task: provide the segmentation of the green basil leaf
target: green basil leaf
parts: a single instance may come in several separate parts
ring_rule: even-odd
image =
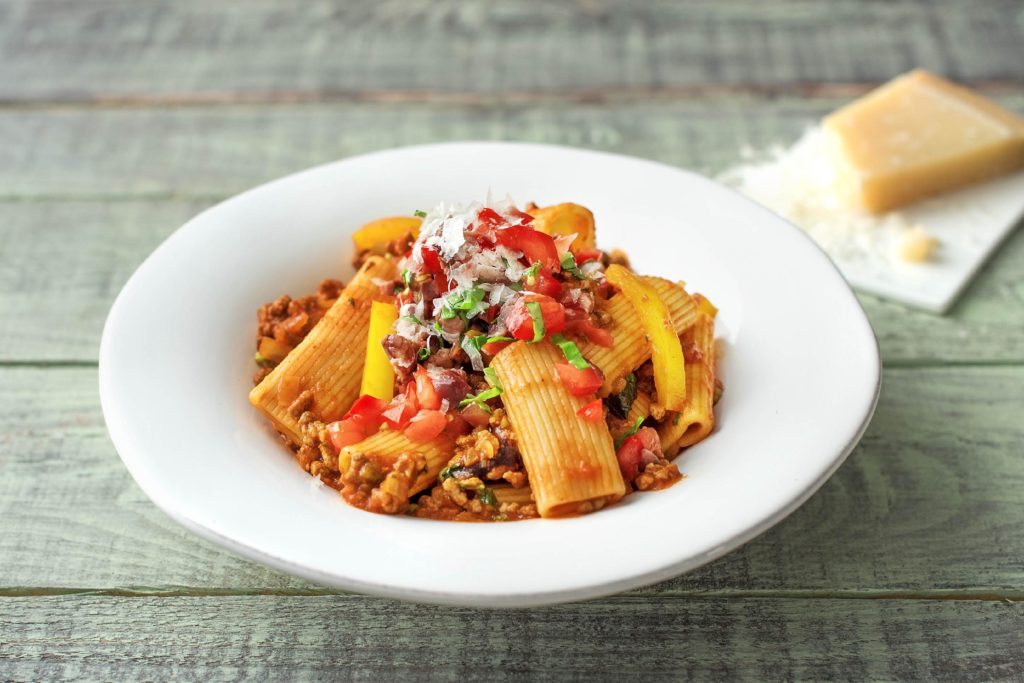
[[[567,339],[561,334],[556,334],[551,336],[551,341],[557,345],[562,351],[565,358],[575,367],[582,370],[590,368],[590,364],[583,356],[577,345],[573,342]]]
[[[478,492],[476,497],[485,504],[492,507],[497,507],[498,503],[494,492],[490,489],[485,487],[485,488]]]
[[[635,374],[631,373],[625,378],[626,384],[623,390],[608,399],[609,408],[614,415],[622,419],[626,418],[637,396],[637,382]]]
[[[531,343],[535,343],[540,341],[545,337],[546,331],[545,323],[543,317],[542,310],[538,302],[527,302],[525,305],[533,320],[534,337]]]
[[[561,269],[565,272],[569,273],[578,280],[585,280],[587,278],[578,267],[573,254],[568,250],[561,258],[560,263]]]
[[[424,218],[427,216],[427,213],[421,210],[416,210],[415,209],[414,214],[415,217]]]
[[[641,416],[636,420],[635,424],[615,441],[615,449],[618,450],[627,439],[637,433],[645,419],[645,417]]]

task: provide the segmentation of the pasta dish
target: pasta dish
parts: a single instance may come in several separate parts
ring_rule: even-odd
[[[462,521],[498,521],[578,515],[599,510],[633,492],[663,489],[683,479],[672,457],[711,434],[715,420],[713,407],[723,389],[715,374],[714,307],[704,296],[688,293],[684,284],[633,272],[624,253],[596,248],[594,215],[585,207],[570,203],[520,209],[510,201],[437,206],[432,212],[375,220],[354,233],[356,274],[347,284],[325,279],[315,294],[295,299],[284,296],[259,308],[255,384],[248,398],[271,421],[304,470],[337,491],[349,504],[373,512]]]

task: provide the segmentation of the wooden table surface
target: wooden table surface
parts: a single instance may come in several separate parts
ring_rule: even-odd
[[[323,589],[235,557],[189,534],[152,506],[122,466],[104,428],[97,393],[97,348],[104,315],[130,273],[156,245],[195,212],[254,184],[315,164],[370,150],[440,140],[503,139],[559,143],[638,155],[712,173],[738,158],[740,148],[790,141],[812,120],[891,76],[920,65],[967,83],[1024,112],[1024,6],[1019,2],[692,2],[379,0],[358,3],[188,0],[9,0],[0,5],[0,547],[0,680],[438,679],[443,680],[649,678],[1024,680],[1024,249],[1024,233],[1015,233],[947,316],[935,317],[861,295],[884,353],[884,388],[876,416],[862,443],[819,493],[777,528],[709,566],[654,587],[580,604],[507,612],[418,606]]]

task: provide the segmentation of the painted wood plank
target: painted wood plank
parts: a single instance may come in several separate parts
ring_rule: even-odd
[[[513,140],[570,145],[639,156],[712,174],[738,161],[744,148],[762,149],[795,140],[808,125],[846,101],[842,98],[775,99],[712,97],[680,100],[641,99],[601,105],[501,105],[484,107],[389,104],[360,105],[346,104],[120,109],[56,109],[0,110],[0,199],[128,197],[177,197],[222,198],[284,174],[348,156],[403,145],[454,140]],[[996,98],[1007,106],[1024,113],[1024,89]]]
[[[668,89],[707,84],[799,89],[808,83],[877,82],[919,65],[970,81],[1019,81],[1024,72],[1018,49],[1024,37],[1019,5],[1011,0],[960,2],[864,3],[848,0],[828,3],[733,1],[619,3],[612,0],[579,2],[508,0],[497,4],[479,0],[394,0],[363,2],[282,3],[264,0],[240,4],[185,0],[173,3],[133,0],[13,0],[0,11],[0,99],[11,101],[75,101],[162,96],[169,100],[227,101],[240,97],[286,99],[371,97],[383,91],[500,93],[537,92],[585,98],[602,89]]]
[[[1020,506],[1024,472],[1020,459],[1024,433],[1018,407],[1024,404],[1024,367],[887,369],[880,406],[863,442],[837,474],[806,505],[769,533],[705,568],[644,591],[654,595],[746,594],[766,591],[794,595],[825,592],[875,595],[881,593],[1024,596],[1024,507]],[[190,535],[154,508],[131,480],[107,438],[98,407],[95,370],[87,368],[0,368],[0,459],[5,471],[0,483],[0,588],[136,589],[140,590],[307,591],[309,586],[229,555]]]
[[[957,683],[968,681],[1019,679],[1024,669],[1024,604],[972,601],[824,600],[672,600],[619,599],[524,611],[493,612],[423,606],[340,596],[187,598],[127,598],[96,596],[68,596],[45,598],[0,598],[5,637],[0,645],[0,677],[9,680],[385,680],[389,681],[592,680],[922,680]]]

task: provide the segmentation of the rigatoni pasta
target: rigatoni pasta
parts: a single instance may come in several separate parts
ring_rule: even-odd
[[[716,389],[713,308],[705,299],[666,279],[635,275],[621,256],[596,249],[594,216],[587,208],[571,203],[521,209],[507,201],[488,204],[443,204],[430,212],[372,222],[355,233],[357,274],[344,290],[336,280],[325,281],[317,295],[295,300],[283,297],[260,308],[256,361],[261,367],[249,400],[271,420],[306,471],[340,492],[346,502],[371,512],[414,515],[437,520],[498,521],[586,514],[610,505],[632,492],[666,488],[683,478],[671,457],[713,432]]]
[[[368,259],[331,308],[295,349],[288,354],[249,394],[250,402],[268,416],[279,430],[294,438],[299,436],[298,416],[288,410],[305,390],[314,393],[316,410],[324,419],[340,418],[358,396],[366,353],[355,350],[366,343],[372,301],[385,299],[377,280],[393,279],[398,272],[393,260],[376,257]]]
[[[698,442],[710,434],[714,426],[715,349],[714,334],[714,321],[711,316],[700,314],[697,323],[681,335],[686,361],[687,403],[682,411],[669,413],[659,429],[663,450],[670,456],[677,454],[680,449]]]
[[[556,365],[562,357],[559,351],[549,343],[517,342],[494,357],[492,366],[503,389],[502,401],[510,419],[517,429],[520,453],[530,479],[535,502],[541,516],[561,516],[593,511],[624,496],[625,487],[617,462],[611,434],[604,420],[583,421],[576,414],[586,405],[584,400],[572,394],[557,376]]]

